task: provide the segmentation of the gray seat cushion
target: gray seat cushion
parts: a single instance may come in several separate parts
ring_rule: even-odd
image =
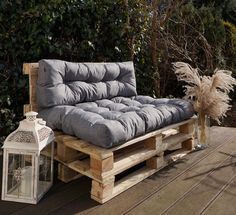
[[[131,98],[121,97],[116,97],[109,100],[105,99],[92,102],[79,103],[74,106],[61,105],[46,109],[40,111],[40,117],[44,118],[47,122],[47,125],[54,129],[59,129],[68,134],[73,135],[88,141],[93,144],[103,147],[108,148],[124,142],[133,138],[174,123],[176,123],[189,118],[194,114],[192,106],[186,101],[179,99],[156,99],[146,96],[136,96]]]

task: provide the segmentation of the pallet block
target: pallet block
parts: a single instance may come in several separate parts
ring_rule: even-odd
[[[65,165],[61,163],[59,163],[58,166],[58,179],[66,183],[67,183],[78,178],[82,176],[82,175],[75,171],[69,168]]]
[[[122,144],[109,149],[102,148],[91,144],[85,141],[61,132],[55,132],[56,142],[56,151],[55,160],[59,161],[58,172],[58,178],[63,181],[68,182],[83,175],[92,178],[91,198],[101,203],[103,203],[107,201],[158,171],[160,169],[172,162],[180,158],[193,149],[194,141],[194,131],[195,117],[185,121],[165,127],[133,139]],[[30,104],[24,106],[24,111],[37,111],[36,96],[36,84],[38,68],[38,63],[24,64],[23,68],[24,74],[29,74],[30,98]],[[135,166],[136,170],[124,176],[122,175]],[[165,155],[165,151],[169,150],[175,148],[173,153]],[[176,150],[176,145],[181,146],[181,149]],[[144,164],[139,168],[140,164]]]

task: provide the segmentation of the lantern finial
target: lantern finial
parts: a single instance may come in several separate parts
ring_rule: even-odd
[[[24,115],[26,116],[26,120],[30,121],[34,121],[38,118],[35,117],[39,114],[36,112],[30,111],[32,112],[28,112]]]

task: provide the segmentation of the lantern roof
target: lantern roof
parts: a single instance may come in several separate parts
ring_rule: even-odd
[[[29,150],[40,151],[46,146],[54,140],[54,134],[51,128],[50,128],[46,126],[46,122],[42,119],[41,118],[37,118],[38,113],[36,112],[28,112],[25,114],[26,118],[25,120],[20,121],[19,127],[13,132],[8,136],[4,142],[3,148],[15,149],[22,150]]]

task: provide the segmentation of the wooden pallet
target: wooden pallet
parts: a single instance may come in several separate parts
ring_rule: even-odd
[[[189,120],[173,125],[164,128],[131,140],[119,146],[108,149],[101,148],[88,143],[75,137],[61,133],[56,133],[57,151],[57,159],[69,170],[73,170],[92,179],[91,198],[101,203],[105,202],[146,178],[153,174],[171,162],[175,161],[185,155],[193,149],[193,127],[194,119],[189,119]],[[142,168],[135,171],[118,180],[115,179],[119,174],[143,162],[146,164]],[[180,143],[182,148],[167,155],[164,154],[165,151]]]
[[[90,177],[92,179],[91,198],[101,203],[105,202],[158,171],[169,163],[180,158],[193,149],[193,138],[195,119],[191,117],[191,119],[154,131],[126,142],[121,145],[108,149],[102,148],[91,144],[85,141],[61,132],[55,132],[57,146],[56,151],[55,159],[60,162],[58,168],[58,178],[66,182],[67,182],[83,175]],[[30,98],[30,104],[24,106],[24,111],[37,111],[36,96],[36,83],[38,70],[38,66],[37,62],[32,64],[24,64],[24,74],[29,74]],[[133,167],[137,167],[135,171],[120,178],[120,175]],[[180,144],[179,150],[174,150],[173,153],[166,155],[165,151],[175,148]],[[138,168],[141,163],[145,164]]]

